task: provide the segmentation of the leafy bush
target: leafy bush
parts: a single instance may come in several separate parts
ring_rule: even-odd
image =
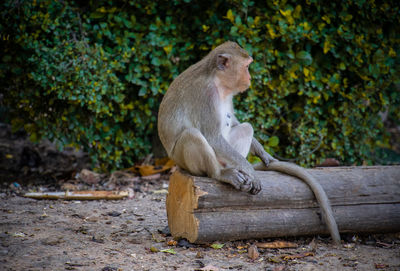
[[[0,31],[3,39],[0,78],[4,91],[3,102],[15,130],[23,128],[28,131],[35,142],[44,137],[57,142],[61,146],[70,145],[84,148],[102,170],[125,167],[151,151],[151,137],[155,134],[158,105],[173,78],[216,46],[226,40],[235,40],[251,53],[255,61],[250,68],[253,78],[251,90],[236,99],[239,119],[253,123],[256,128],[257,136],[269,151],[279,156],[298,159],[301,164],[315,164],[327,157],[335,157],[349,164],[373,161],[373,150],[378,146],[391,148],[379,112],[388,111],[390,117],[398,122],[400,115],[400,95],[395,86],[399,79],[400,49],[400,10],[396,1],[375,2],[362,0],[325,2],[320,6],[316,0],[296,1],[120,1],[94,1],[88,4],[70,1],[7,1],[0,3],[2,16]]]

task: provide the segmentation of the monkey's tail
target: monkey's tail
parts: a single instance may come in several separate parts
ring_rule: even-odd
[[[313,176],[308,173],[305,169],[301,167],[291,163],[277,161],[273,161],[266,167],[263,163],[259,163],[253,167],[257,170],[261,170],[276,171],[294,176],[299,178],[305,182],[309,186],[313,192],[322,210],[323,216],[334,243],[339,246],[341,240],[338,228],[335,220],[333,214],[329,200],[326,194],[321,185],[317,182]]]

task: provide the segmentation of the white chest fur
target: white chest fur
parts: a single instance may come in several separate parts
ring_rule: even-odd
[[[232,125],[232,116],[233,118],[232,105],[230,99],[224,99],[226,100],[220,103],[219,112],[220,116],[221,132],[224,138],[227,139],[231,129]]]

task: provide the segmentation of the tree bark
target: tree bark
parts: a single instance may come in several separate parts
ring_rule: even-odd
[[[256,177],[261,180],[262,188],[260,194],[254,195],[236,190],[229,185],[209,178],[192,176],[185,172],[178,170],[170,178],[169,192],[167,198],[167,212],[169,228],[173,236],[185,238],[194,243],[204,243],[219,240],[230,240],[320,234],[328,234],[328,230],[321,217],[319,206],[310,188],[300,180],[294,177],[276,172],[266,171],[256,171]],[[400,231],[400,166],[376,166],[374,167],[344,167],[308,169],[308,172],[318,180],[326,192],[331,204],[340,232],[383,232]]]

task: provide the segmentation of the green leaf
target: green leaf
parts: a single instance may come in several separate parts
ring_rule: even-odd
[[[300,60],[305,64],[307,65],[311,65],[311,64],[313,60],[313,59],[310,53],[306,51],[301,51],[296,54],[296,58]]]
[[[105,13],[95,12],[94,12],[90,14],[90,18],[95,19],[99,19],[104,17],[105,15]]]
[[[223,245],[225,244],[216,243],[215,243],[210,246],[214,249],[220,249],[225,246]]]
[[[177,252],[173,249],[164,249],[162,250],[159,251],[161,252],[173,254],[177,254]]]
[[[275,147],[278,146],[279,142],[279,138],[277,136],[274,136],[270,137],[268,141],[268,145],[271,147]]]

